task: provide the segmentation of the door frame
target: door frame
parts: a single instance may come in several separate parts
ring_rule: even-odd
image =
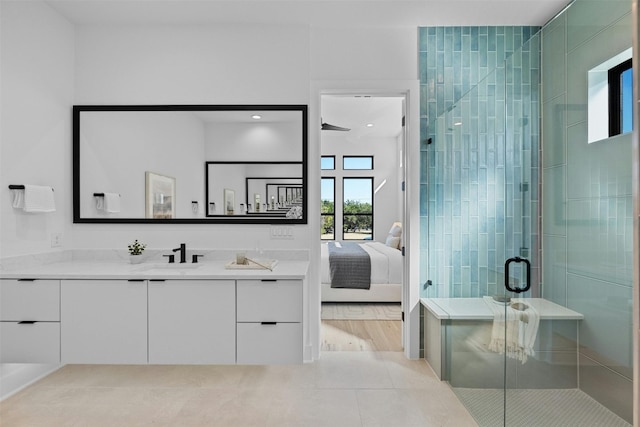
[[[375,80],[331,81],[312,81],[310,97],[309,118],[309,184],[314,187],[310,194],[317,194],[319,197],[310,197],[309,210],[318,214],[308,216],[309,222],[310,259],[307,307],[309,313],[306,331],[307,339],[305,360],[317,360],[320,356],[321,335],[320,254],[320,204],[319,200],[320,188],[321,99],[323,95],[351,95],[396,96],[405,98],[405,137],[403,155],[405,189],[404,194],[404,206],[403,229],[405,252],[402,304],[404,319],[402,327],[402,340],[405,357],[412,359],[420,358],[420,314],[419,263],[420,258],[419,175],[420,162],[419,125],[419,80]]]

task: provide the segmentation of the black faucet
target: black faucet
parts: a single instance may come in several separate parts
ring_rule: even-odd
[[[185,243],[181,243],[179,248],[176,248],[171,251],[175,252],[180,251],[180,263],[185,263],[186,261],[186,245]]]

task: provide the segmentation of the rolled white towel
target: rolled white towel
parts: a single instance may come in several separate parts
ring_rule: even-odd
[[[24,212],[41,213],[53,212],[56,211],[53,188],[48,186],[25,185],[24,196]]]

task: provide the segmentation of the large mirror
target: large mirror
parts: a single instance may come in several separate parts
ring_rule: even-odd
[[[307,105],[165,105],[161,106],[73,106],[74,222],[107,223],[201,223],[205,222],[290,224],[307,223],[306,205],[307,171]]]

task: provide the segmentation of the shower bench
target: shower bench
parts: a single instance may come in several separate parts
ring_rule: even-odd
[[[452,386],[469,387],[495,385],[496,389],[503,386],[504,356],[488,350],[494,314],[483,298],[422,298],[421,303],[424,308],[424,357],[441,380],[449,381]],[[540,387],[577,387],[578,322],[584,318],[582,314],[542,298],[513,298],[511,302],[522,302],[535,308],[541,318],[535,346],[536,355],[524,364],[515,360],[509,360],[508,368],[520,374],[513,377],[525,378],[527,371],[534,372],[534,365],[542,363],[547,366],[544,375],[534,375]]]

